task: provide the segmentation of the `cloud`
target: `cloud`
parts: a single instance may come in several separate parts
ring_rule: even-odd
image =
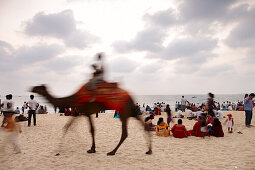
[[[9,43],[2,41],[0,41],[0,57],[1,61],[0,66],[0,72],[17,71],[25,67],[29,68],[30,67],[37,63],[45,61],[50,60],[63,53],[65,48],[61,46],[56,44],[47,44],[39,43],[32,46],[24,46],[17,48],[19,49],[14,49]]]
[[[85,31],[84,31],[77,29],[76,21],[75,21],[72,10],[65,10],[63,11],[58,13],[48,14],[43,13],[45,12],[40,12],[35,15],[32,19],[32,20],[26,22],[24,31],[27,35],[34,36],[51,37],[63,40],[63,41],[68,47],[72,47],[81,49],[87,47],[92,43],[94,43],[98,41],[97,37]]]
[[[165,27],[171,26],[176,24],[178,21],[176,14],[174,13],[174,9],[170,9],[172,8],[165,10],[156,12],[155,14],[145,14],[143,18],[145,21],[151,25],[153,25]]]
[[[114,49],[118,52],[123,53],[121,52],[140,51],[147,51],[156,52],[161,50],[162,48],[162,46],[161,46],[165,36],[165,33],[155,28],[148,28],[138,33],[135,38],[131,41],[130,42],[124,41],[118,41],[114,43],[113,44]]]
[[[133,72],[136,68],[138,66],[136,62],[127,58],[117,58],[113,59],[109,65],[110,66],[110,70],[116,73],[128,73]]]
[[[181,57],[194,57],[194,56],[203,54],[204,52],[208,52],[212,50],[216,47],[217,43],[217,40],[209,38],[203,38],[197,37],[199,38],[187,38],[183,39],[175,40],[168,45],[165,49],[163,53],[163,58],[169,59],[173,59]]]
[[[23,46],[16,50],[14,56],[15,54],[15,57],[18,61],[20,63],[27,64],[31,64],[35,62],[38,62],[50,59],[55,57],[60,54],[64,52],[64,47],[61,46],[56,44],[44,44],[40,43],[29,47],[27,46]]]
[[[234,71],[233,72],[233,67],[231,65],[225,64],[224,65],[222,64],[220,65],[212,65],[208,67],[205,67],[200,70],[199,75],[211,77],[214,77],[220,74],[222,75],[226,75],[226,73],[230,73],[230,70],[232,75]]]
[[[231,31],[229,35],[225,41],[225,43],[231,47],[235,47],[233,48],[240,47],[249,47],[254,45],[255,43],[255,24],[254,20],[255,12],[255,6],[254,8],[248,11],[247,12],[246,17],[241,19],[235,28],[232,30]]]
[[[66,74],[72,72],[72,70],[77,66],[81,64],[79,63],[82,63],[80,58],[78,57],[80,56],[62,56],[60,57],[56,57],[50,60],[46,63],[44,65],[45,68],[51,71],[53,71],[60,74]]]
[[[220,20],[226,16],[228,10],[231,6],[232,5],[238,1],[236,0],[205,0],[188,0],[184,1],[183,2],[179,8],[181,15],[182,20],[191,22],[198,21],[212,22],[215,21]]]

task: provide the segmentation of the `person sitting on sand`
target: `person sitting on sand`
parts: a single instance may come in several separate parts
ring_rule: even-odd
[[[187,137],[186,131],[187,132],[186,128],[183,124],[182,126],[182,120],[180,119],[178,119],[178,124],[176,124],[172,127],[171,131],[172,131],[174,137],[179,138],[183,138]]]
[[[213,122],[212,131],[212,135],[216,137],[224,137],[224,134],[221,123],[218,118],[215,118]]]
[[[197,122],[194,124],[193,129],[188,131],[187,134],[188,136],[192,135],[190,136],[202,137],[201,128],[201,116],[197,118]]]
[[[156,127],[157,126],[153,124],[152,121],[154,118],[154,117],[155,116],[151,115],[145,118],[145,128],[150,131],[155,131]]]
[[[201,133],[203,138],[207,135],[208,131],[207,127],[206,116],[203,115],[203,113],[200,120],[201,126]]]
[[[186,117],[186,118],[190,120],[194,118],[194,114],[193,113],[190,109],[190,107],[189,107],[185,109]]]
[[[165,136],[166,137],[170,135],[170,129],[169,131],[167,123],[165,123],[162,117],[160,117],[157,123],[156,132],[157,135],[160,136]]]
[[[174,118],[183,118],[185,116],[182,115],[182,111],[180,110],[178,110],[178,113],[177,111]]]
[[[212,114],[208,114],[208,116],[207,121],[206,121],[208,126],[207,126],[209,134],[212,135],[212,128],[213,122],[215,118],[215,116],[214,118]]]
[[[217,108],[217,112],[216,110],[215,114],[218,119],[220,119],[224,118],[224,116],[221,110],[220,109],[218,110]]]
[[[232,114],[229,114],[227,115],[228,117],[225,122],[227,124],[228,128],[228,133],[232,133],[233,131],[232,132],[234,123],[232,116]]]

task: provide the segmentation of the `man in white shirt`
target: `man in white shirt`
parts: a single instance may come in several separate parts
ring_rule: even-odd
[[[181,103],[181,108],[182,112],[185,112],[186,104],[189,103],[184,97],[185,96],[182,96]]]
[[[4,118],[2,122],[2,126],[1,124],[2,128],[6,122],[7,118],[8,117],[13,115],[14,111],[14,104],[12,100],[11,101],[12,97],[12,94],[8,94],[10,95],[6,95],[6,101],[5,99],[1,105],[4,117]]]
[[[30,126],[31,122],[31,118],[33,114],[33,118],[34,126],[36,126],[36,110],[39,105],[34,99],[34,95],[30,95],[30,99],[32,99],[27,102],[27,106],[29,107],[28,116],[28,126]]]

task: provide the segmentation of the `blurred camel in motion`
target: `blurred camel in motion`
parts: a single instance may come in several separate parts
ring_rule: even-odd
[[[140,118],[136,112],[136,107],[133,100],[129,94],[124,90],[118,87],[117,83],[111,83],[103,82],[96,90],[96,94],[94,91],[92,96],[87,88],[88,84],[83,85],[77,92],[70,96],[61,98],[56,98],[51,95],[48,91],[46,85],[37,86],[33,87],[31,91],[40,95],[44,97],[55,107],[62,108],[60,109],[66,108],[70,108],[75,109],[79,112],[79,116],[83,115],[87,117],[89,121],[90,125],[90,130],[92,137],[92,144],[91,148],[86,152],[91,153],[96,153],[95,138],[95,132],[93,122],[91,115],[95,113],[98,113],[103,110],[115,110],[119,111],[119,116],[122,123],[122,133],[121,138],[118,144],[111,152],[107,153],[107,155],[115,155],[118,149],[127,137],[128,136],[127,129],[127,122],[130,117],[133,117],[140,121],[144,127],[144,122],[141,117]],[[147,138],[149,150],[145,154],[152,154],[151,143],[151,139],[150,132],[145,128],[147,134]],[[74,121],[74,117],[64,126],[64,134],[65,134]],[[91,100],[93,97],[93,103]]]

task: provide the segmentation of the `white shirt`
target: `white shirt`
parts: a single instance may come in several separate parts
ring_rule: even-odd
[[[200,115],[201,116],[202,113],[204,113],[200,110],[201,111],[197,111],[196,113],[197,119]]]
[[[38,103],[34,100],[30,100],[29,102],[28,100],[28,105],[30,110],[36,110],[37,106]]]
[[[193,117],[193,114],[191,110],[189,109],[185,109],[186,115],[186,117]]]
[[[229,106],[228,109],[230,111],[232,111],[232,106]]]
[[[14,102],[11,100],[8,101],[8,103],[12,106],[6,111],[9,111],[13,112],[14,110]]]
[[[7,107],[8,101],[9,100],[5,100],[1,103],[3,104],[2,109],[2,111],[7,111],[8,109]]]
[[[181,105],[185,105],[186,107],[186,103],[188,101],[184,98],[182,98],[181,101]]]
[[[181,117],[182,113],[179,109],[177,113],[176,111],[176,117],[179,118]]]
[[[218,110],[216,114],[216,117],[220,119],[224,118],[222,111]]]

